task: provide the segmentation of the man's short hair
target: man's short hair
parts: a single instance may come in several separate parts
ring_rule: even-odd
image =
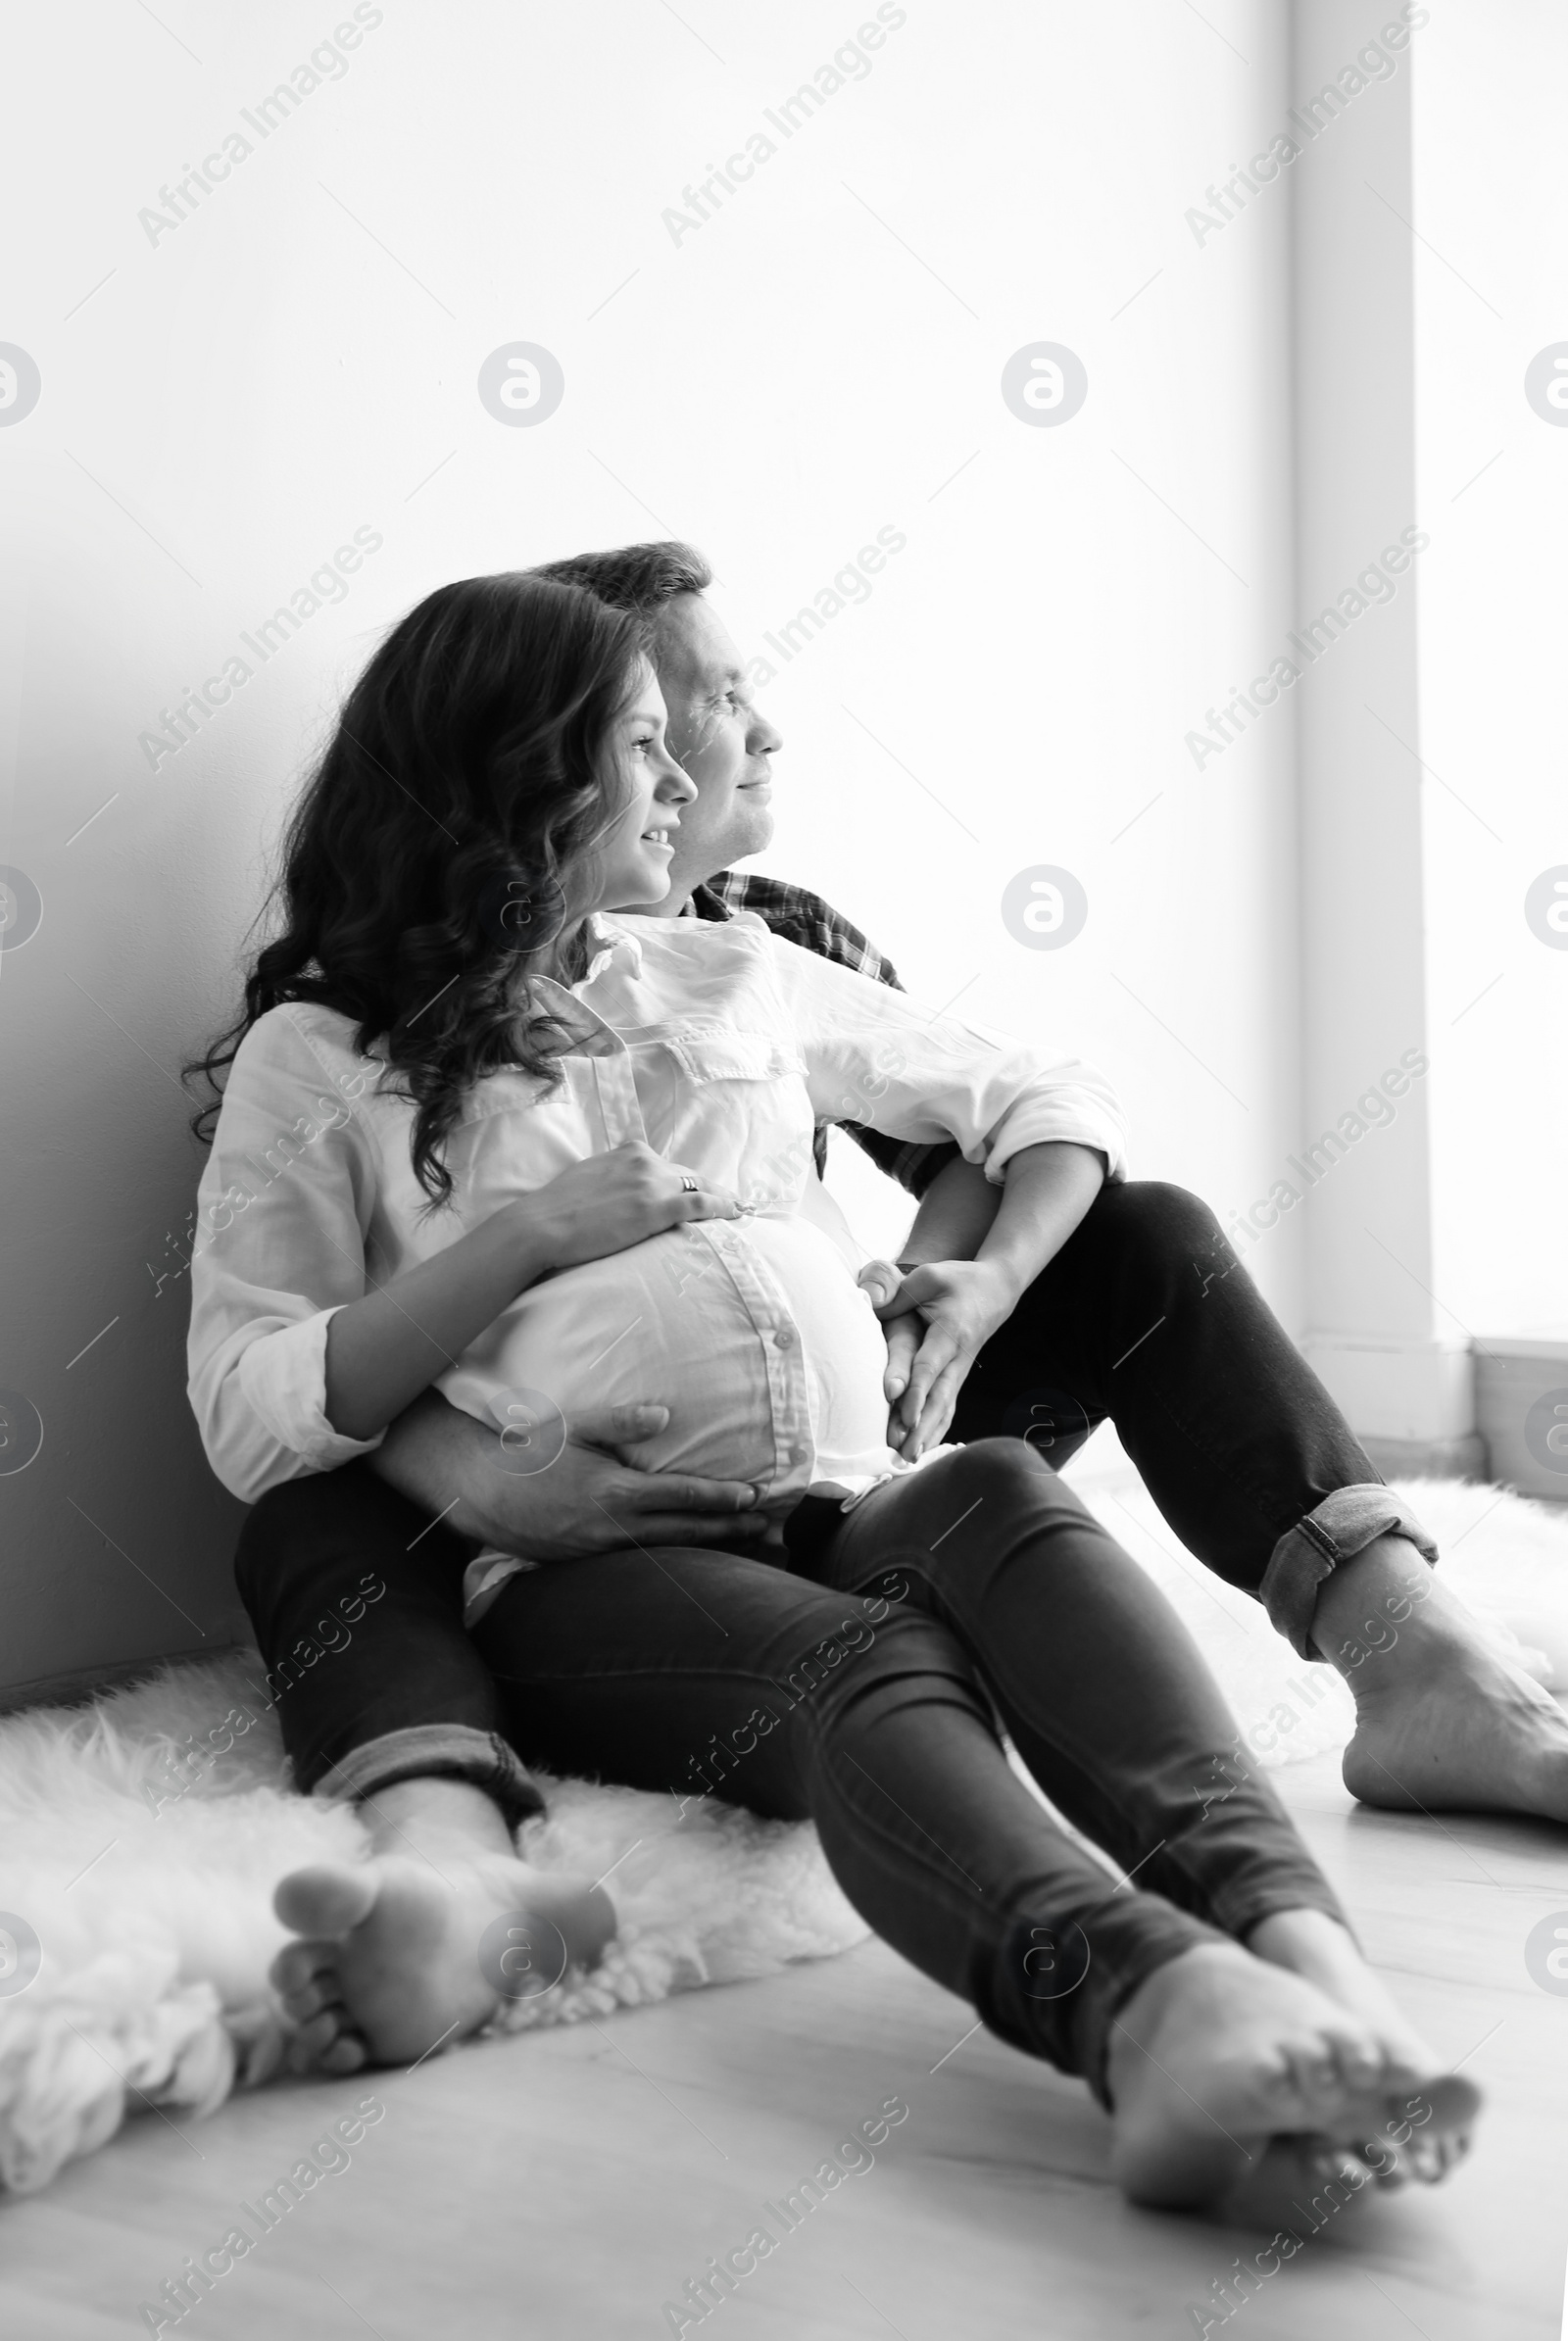
[[[643,544],[579,555],[539,565],[531,573],[540,578],[582,588],[612,608],[652,619],[679,593],[703,593],[712,582],[712,571],[699,552],[685,544],[671,541]]]

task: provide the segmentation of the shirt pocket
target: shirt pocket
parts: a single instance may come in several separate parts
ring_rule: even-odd
[[[699,1165],[714,1180],[733,1187],[743,1203],[752,1208],[782,1208],[795,1201],[811,1167],[812,1117],[805,1062],[789,1037],[753,1029],[691,1030],[661,1036],[666,1071],[674,1093],[668,1103],[666,1152]]]
[[[663,1039],[662,1045],[673,1060],[679,1075],[695,1083],[738,1081],[769,1083],[790,1078],[805,1079],[807,1069],[804,1060],[775,1037],[766,1033],[726,1031],[708,1035],[688,1033]]]

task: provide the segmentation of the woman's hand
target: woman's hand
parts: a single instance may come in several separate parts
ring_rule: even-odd
[[[889,1261],[873,1261],[861,1269],[857,1282],[868,1292],[887,1335],[889,1358],[883,1387],[890,1406],[889,1443],[910,1462],[943,1439],[951,1423],[959,1390],[979,1349],[1007,1318],[1017,1299],[1017,1289],[1006,1272],[984,1260],[925,1263],[904,1274]]]
[[[360,1441],[374,1438],[520,1293],[552,1271],[616,1252],[680,1223],[703,1218],[738,1216],[740,1205],[729,1190],[684,1187],[682,1166],[668,1163],[639,1141],[571,1166],[544,1188],[504,1204],[462,1238],[397,1279],[334,1312],[327,1323],[324,1363],[324,1412],[333,1431]]]
[[[552,1267],[567,1267],[620,1251],[669,1228],[697,1219],[738,1217],[741,1205],[728,1189],[704,1185],[691,1192],[683,1188],[684,1167],[661,1156],[642,1141],[632,1141],[577,1163],[518,1203],[531,1243]]]

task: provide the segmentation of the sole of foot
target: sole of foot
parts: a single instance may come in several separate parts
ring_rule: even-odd
[[[1481,2105],[1481,2093],[1461,2075],[1445,2074],[1409,2094],[1386,2100],[1374,2129],[1348,2146],[1322,2134],[1272,2137],[1254,2163],[1208,2208],[1222,2223],[1264,2230],[1289,2228],[1302,2238],[1356,2200],[1398,2190],[1411,2183],[1434,2184],[1446,2177],[1466,2157]]]
[[[1364,2162],[1321,2136],[1284,2136],[1272,2139],[1246,2173],[1204,2209],[1216,2224],[1272,2235],[1288,2228],[1303,2241],[1338,2215],[1374,2198],[1381,2188]]]
[[[1200,1945],[1153,1971],[1114,2018],[1106,2074],[1113,2111],[1112,2175],[1131,2201],[1154,2208],[1237,2212],[1248,2193],[1292,2157],[1346,2156],[1367,2168],[1363,2151],[1376,2145],[1382,2169],[1414,2178],[1440,2177],[1463,2149],[1480,2101],[1472,2085],[1455,2076],[1422,2075],[1412,2085],[1401,2060],[1392,2061],[1376,2027],[1301,1976],[1230,1944]]]
[[[379,1855],[359,1866],[316,1866],[285,1877],[273,1897],[277,1915],[301,1939],[285,1946],[273,1963],[272,1979],[298,2031],[291,2061],[298,2068],[345,2073],[367,2064],[410,2064],[483,2027],[506,1998],[538,1996],[556,1985],[569,1968],[591,1969],[617,1928],[610,1896],[586,1879],[541,1872],[506,1856],[444,1858],[441,1867],[415,1856]]]

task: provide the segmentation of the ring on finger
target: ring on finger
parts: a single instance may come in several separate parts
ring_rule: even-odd
[[[700,1187],[700,1182],[694,1175],[684,1171],[681,1175],[681,1183],[682,1191],[687,1194],[694,1194],[698,1192]]]

